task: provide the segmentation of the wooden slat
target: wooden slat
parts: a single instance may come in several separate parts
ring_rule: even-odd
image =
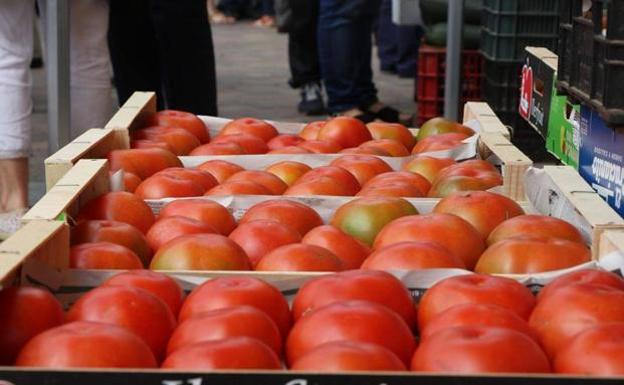
[[[114,130],[117,142],[125,147],[122,148],[129,148],[129,132],[140,126],[144,125],[145,118],[156,111],[156,94],[153,92],[137,92],[130,97],[105,126],[107,128]]]
[[[477,120],[481,125],[483,133],[499,134],[509,139],[510,137],[510,133],[506,126],[502,123],[488,104],[484,102],[467,102],[464,107],[464,111],[463,122],[465,123],[471,120]]]
[[[613,252],[617,252],[624,253],[624,230],[617,230],[613,229],[603,231],[600,237],[598,251],[598,258],[601,258]]]

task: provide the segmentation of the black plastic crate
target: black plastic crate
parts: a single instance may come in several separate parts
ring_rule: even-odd
[[[482,25],[491,31],[495,31],[499,33],[510,34],[540,34],[557,35],[559,27],[559,14],[555,11],[541,12],[537,11],[525,12],[499,12],[485,7],[483,14],[483,20]]]
[[[520,97],[520,87],[518,86],[503,85],[494,83],[486,78],[483,84],[483,96],[485,101],[490,105],[493,110],[511,111],[515,110],[517,114],[518,112]]]
[[[544,47],[556,52],[558,43],[559,36],[555,33],[551,34],[529,34],[499,33],[484,27],[481,33],[481,49],[484,56],[489,60],[504,61],[514,61],[521,60],[525,54],[525,47],[529,46]]]
[[[568,25],[571,27],[574,18],[582,15],[582,10],[583,0],[560,0],[559,3],[559,7],[560,25]]]
[[[484,77],[488,79],[491,83],[519,88],[521,81],[521,73],[524,60],[508,62],[502,62],[490,60],[484,60]]]
[[[573,20],[573,26],[572,37],[574,48],[574,53],[572,56],[572,67],[569,85],[571,92],[581,99],[589,100],[592,92],[592,83],[594,59],[594,25],[591,20],[583,17],[578,17]]]
[[[558,8],[559,1],[565,2],[566,0],[484,0],[484,7],[497,11],[504,12],[527,12],[544,11],[549,12],[556,11]]]

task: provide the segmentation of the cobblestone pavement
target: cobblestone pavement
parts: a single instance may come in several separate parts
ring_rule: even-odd
[[[220,115],[226,117],[237,117],[248,116],[288,121],[307,121],[315,119],[298,114],[296,107],[299,97],[298,93],[287,85],[289,74],[287,55],[287,37],[277,33],[272,29],[254,27],[247,23],[240,23],[233,25],[213,25],[217,69],[219,107]],[[43,162],[47,154],[47,120],[44,69],[34,70],[34,86],[33,90],[34,110],[33,154],[30,160],[30,197],[32,205],[45,191]],[[376,83],[381,100],[406,112],[413,112],[413,79],[402,79],[379,72],[376,57],[374,63]]]

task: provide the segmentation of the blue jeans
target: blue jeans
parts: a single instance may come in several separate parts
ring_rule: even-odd
[[[373,82],[373,74],[371,66],[372,44],[372,33],[373,23],[379,9],[379,0],[320,0],[318,35],[319,56],[321,71],[325,86],[328,99],[328,109],[330,113],[336,113],[359,107],[365,107],[377,101],[377,91]]]

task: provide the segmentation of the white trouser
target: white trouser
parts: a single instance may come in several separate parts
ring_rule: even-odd
[[[35,21],[34,0],[0,0],[0,159],[24,157],[29,155],[32,129],[31,123],[32,103],[31,89],[32,83],[29,66],[32,58],[33,44],[33,26]],[[71,136],[75,137],[85,130],[94,127],[103,127],[110,115],[112,107],[110,78],[111,74],[108,47],[106,38],[109,14],[107,0],[70,0],[70,41],[71,113]],[[46,9],[45,1],[39,1],[42,20],[45,20]]]

